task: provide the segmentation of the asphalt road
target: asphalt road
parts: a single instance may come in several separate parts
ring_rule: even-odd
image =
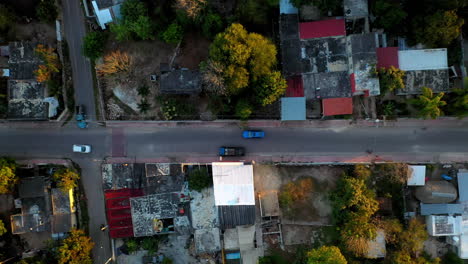
[[[67,0],[63,2],[63,15],[65,36],[69,49],[69,54],[72,66],[72,72],[73,84],[75,92],[75,101],[77,105],[79,104],[83,105],[87,114],[87,118],[91,120],[95,120],[96,116],[94,91],[92,71],[90,62],[87,58],[83,56],[82,49],[83,38],[86,34],[84,19],[81,6],[80,5],[81,0]]]
[[[107,128],[102,127],[80,130],[76,128],[48,129],[28,129],[0,128],[0,155],[6,155],[18,158],[71,158],[82,167],[82,178],[88,201],[90,220],[90,234],[96,245],[93,251],[94,263],[104,263],[111,257],[110,242],[107,232],[101,232],[98,227],[106,222],[100,171],[100,166],[106,157],[117,156],[125,156],[137,159],[148,159],[169,158],[183,162],[187,157],[204,158],[211,161],[217,161],[217,147],[224,145],[245,147],[249,157],[253,159],[270,156],[286,156],[303,157],[302,161],[315,161],[307,158],[313,156],[334,157],[339,156],[358,157],[370,154],[386,156],[392,159],[404,159],[401,153],[416,158],[427,156],[431,159],[446,154],[455,154],[463,159],[468,156],[468,128],[386,128],[337,128],[333,129],[313,128],[265,128],[266,138],[257,140],[246,140],[241,138],[241,129],[235,126],[224,128]],[[72,144],[88,144],[92,146],[92,153],[88,154],[72,153]]]

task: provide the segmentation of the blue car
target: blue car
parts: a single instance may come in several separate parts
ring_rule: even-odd
[[[264,131],[258,130],[245,130],[242,135],[244,139],[245,138],[247,139],[254,138],[264,138],[265,134]]]

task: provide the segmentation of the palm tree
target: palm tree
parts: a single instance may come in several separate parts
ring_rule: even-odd
[[[446,102],[442,100],[444,93],[442,92],[436,95],[433,93],[432,89],[426,87],[422,87],[422,94],[418,98],[413,100],[412,102],[418,109],[419,115],[425,119],[429,118],[435,119],[443,114],[441,107],[445,106]]]

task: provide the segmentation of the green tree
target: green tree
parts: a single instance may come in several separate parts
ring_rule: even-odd
[[[131,28],[133,32],[137,35],[139,39],[145,40],[154,39],[153,31],[153,27],[151,19],[147,16],[140,16],[135,22],[131,24]]]
[[[151,105],[146,99],[142,99],[138,104],[137,106],[140,112],[144,114],[144,113],[148,112],[149,108],[150,110]]]
[[[347,262],[345,258],[341,253],[340,249],[338,247],[332,246],[321,246],[321,247],[317,249],[313,249],[307,253],[308,257],[308,259],[307,264],[347,264]]]
[[[424,223],[415,218],[414,218],[409,221],[407,229],[403,231],[400,235],[399,239],[400,241],[398,247],[401,251],[407,252],[410,256],[414,257],[418,256],[423,249],[424,243],[428,238],[428,234],[425,227]]]
[[[0,4],[0,31],[5,31],[9,29],[13,24],[15,21],[15,13],[8,7],[2,4]]]
[[[380,83],[382,93],[386,93],[387,91],[391,91],[404,89],[404,80],[405,72],[393,66],[388,67],[390,68],[379,68],[378,72]]]
[[[121,9],[122,19],[116,23],[115,23],[110,26],[111,32],[115,33],[117,41],[125,41],[130,40],[134,38],[145,40],[154,38],[153,32],[154,28],[151,20],[148,15],[148,10],[144,2],[137,0],[127,0],[122,4]]]
[[[222,31],[224,24],[223,20],[219,14],[213,12],[213,11],[209,10],[206,14],[199,19],[199,23],[201,23],[201,27],[202,33],[205,37],[212,39],[215,35]]]
[[[8,232],[8,231],[5,226],[4,222],[1,220],[0,221],[0,236],[1,236]]]
[[[84,231],[79,229],[73,229],[70,233],[68,237],[64,239],[62,244],[57,250],[57,259],[59,264],[92,264],[91,251],[94,246],[94,242],[87,236],[86,236]]]
[[[57,18],[58,14],[57,8],[54,0],[40,0],[36,8],[36,14],[39,19],[43,22],[47,23],[51,23],[55,22],[56,18]]]
[[[58,170],[52,175],[52,179],[57,183],[57,187],[63,191],[63,192],[67,192],[71,189],[73,189],[77,187],[78,186],[78,182],[80,178],[79,174],[75,171],[71,169],[67,168],[66,169],[62,169]]]
[[[93,61],[102,56],[104,52],[107,35],[103,32],[99,31],[92,31],[94,32],[90,32],[84,37],[83,48],[83,52],[85,56],[89,58]]]
[[[201,167],[196,169],[195,169],[190,172],[188,180],[190,188],[197,191],[202,191],[203,189],[208,187],[212,185],[212,179],[206,167]]]
[[[19,180],[15,173],[16,169],[16,164],[13,159],[7,158],[0,158],[0,194],[2,194],[9,193],[13,191],[15,185],[18,181]]]
[[[256,98],[259,104],[263,106],[269,105],[276,101],[285,93],[287,86],[286,80],[284,79],[279,71],[274,71],[262,77],[261,77],[254,89],[255,89]]]
[[[426,17],[418,17],[413,20],[413,33],[416,41],[427,45],[434,48],[439,47],[446,47],[460,35],[462,25],[464,24],[464,20],[458,16],[455,10],[445,11],[439,10],[436,12],[431,14]]]
[[[115,34],[115,38],[119,41],[121,42],[131,40],[132,38],[132,31],[130,31],[130,28],[125,22],[121,21],[117,21],[117,22],[110,25],[110,31]]]
[[[401,25],[403,21],[408,15],[403,9],[401,5],[395,2],[388,1],[384,0],[377,0],[373,8],[373,13],[376,17],[375,26],[385,29],[385,31],[397,33],[401,30]]]
[[[184,34],[183,29],[180,25],[176,23],[172,23],[165,31],[161,33],[161,39],[165,42],[171,44],[175,44],[179,43],[182,39]]]
[[[445,106],[446,102],[442,100],[444,93],[442,92],[436,95],[433,93],[432,89],[423,86],[422,90],[422,94],[416,99],[410,101],[414,106],[418,108],[419,114],[424,119],[430,118],[435,119],[443,114],[441,107]]]
[[[139,245],[137,241],[136,240],[132,238],[132,239],[127,240],[125,243],[126,246],[129,253],[131,253],[135,252],[139,249]]]
[[[449,105],[450,111],[454,114],[459,117],[466,117],[468,114],[468,87],[464,88],[462,88],[454,89],[452,91],[453,99],[452,99],[450,104]]]
[[[365,182],[369,179],[372,174],[372,172],[368,165],[360,164],[355,164],[354,167],[353,172],[355,177],[364,181]]]
[[[246,120],[250,117],[253,112],[252,108],[248,101],[244,100],[240,100],[236,105],[236,110],[235,108],[236,116],[241,120]]]
[[[127,0],[123,2],[123,3],[120,11],[123,19],[128,21],[130,22],[134,22],[138,20],[140,16],[146,16],[148,15],[148,11],[146,6],[144,2],[139,0]]]

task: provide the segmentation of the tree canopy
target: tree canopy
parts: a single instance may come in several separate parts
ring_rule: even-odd
[[[340,249],[338,247],[332,246],[321,246],[321,247],[317,249],[313,249],[307,253],[308,258],[307,263],[308,264],[347,264],[347,262],[345,258],[341,253]]]
[[[85,235],[84,231],[79,229],[73,229],[70,234],[67,238],[63,240],[63,244],[58,248],[58,264],[92,264],[91,254],[94,244],[89,237]]]
[[[104,62],[96,67],[99,74],[106,75],[111,75],[119,73],[129,72],[131,70],[132,62],[131,57],[126,53],[117,50],[117,51],[112,52],[104,56]]]
[[[85,56],[89,58],[93,61],[102,56],[104,52],[105,47],[106,35],[104,32],[96,31],[94,31],[89,33],[84,37],[83,48],[83,52]]]
[[[55,0],[40,0],[36,8],[36,14],[39,19],[43,22],[47,23],[51,23],[55,22],[56,18],[57,18],[58,14],[57,8],[55,4]]]
[[[39,43],[35,49],[35,53],[43,60],[44,64],[39,65],[38,69],[33,72],[35,73],[37,82],[44,82],[49,81],[54,73],[58,73],[60,68],[59,58],[54,48],[50,47],[46,47]]]
[[[57,182],[57,186],[64,192],[66,192],[77,187],[78,185],[78,181],[80,178],[79,174],[75,171],[68,168],[66,169],[62,169],[55,172],[52,176],[53,180]]]
[[[136,38],[144,40],[154,39],[153,31],[154,31],[152,22],[148,15],[148,10],[144,2],[137,0],[128,0],[123,3],[121,8],[122,20],[115,23],[110,26],[110,30],[115,34],[118,41],[124,41]]]
[[[434,13],[429,14],[426,17],[422,16],[413,19],[413,29],[414,37],[416,41],[427,45],[432,48],[441,47],[446,47],[455,39],[460,35],[462,25],[464,24],[464,20],[458,16],[455,10],[439,10]]]
[[[0,194],[2,194],[9,193],[13,191],[15,185],[18,181],[19,180],[15,173],[16,169],[16,164],[13,159],[5,158],[0,158]]]
[[[373,8],[373,13],[376,17],[375,23],[377,27],[380,27],[384,29],[389,32],[393,32],[398,33],[401,29],[401,24],[408,15],[404,10],[401,5],[395,2],[383,0],[377,0]]]
[[[0,31],[5,31],[9,29],[12,24],[13,24],[15,19],[15,15],[13,11],[8,7],[2,4],[0,4]]]
[[[390,68],[380,68],[378,71],[379,79],[382,93],[384,93],[388,91],[392,91],[402,89],[404,88],[404,83],[403,79],[405,74],[405,72],[393,66],[388,67]]]
[[[416,99],[412,100],[413,105],[416,107],[419,112],[419,115],[423,118],[430,118],[435,119],[443,114],[441,107],[445,106],[446,102],[442,100],[444,93],[442,92],[436,95],[435,95],[431,89],[427,87],[422,87],[422,94]]]
[[[0,221],[0,236],[2,236],[4,234],[8,232],[8,231],[5,226],[4,222],[1,220]]]
[[[189,173],[188,182],[189,180],[189,187],[194,190],[198,191],[202,191],[203,189],[208,187],[212,185],[212,179],[206,167],[202,167],[194,170]]]

